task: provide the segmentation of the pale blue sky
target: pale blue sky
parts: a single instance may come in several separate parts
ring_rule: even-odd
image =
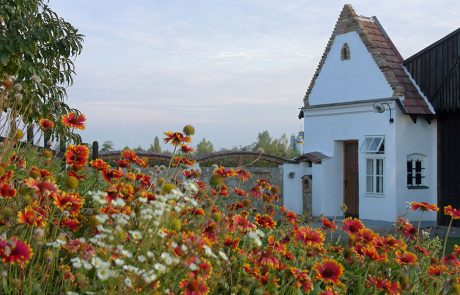
[[[117,148],[141,146],[147,149],[155,135],[162,136],[163,131],[181,129],[186,123],[196,126],[195,144],[204,137],[212,141],[216,148],[250,144],[261,130],[269,130],[273,136],[297,133],[302,127],[303,121],[297,119],[305,91],[321,56],[345,1],[215,0],[200,1],[150,0],[50,0],[50,5],[54,10],[86,35],[83,52],[76,60],[76,77],[74,85],[68,90],[70,104],[88,115],[87,130],[81,133],[85,142],[112,140]],[[367,16],[377,16],[403,56],[408,57],[460,26],[460,6],[457,0],[408,0],[366,1],[351,1],[356,13]]]

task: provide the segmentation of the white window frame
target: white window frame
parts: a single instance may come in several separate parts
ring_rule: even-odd
[[[407,155],[406,162],[406,181],[408,189],[424,189],[428,188],[428,182],[427,175],[428,177],[427,169],[428,171],[427,162],[427,156],[423,154],[419,153],[414,153]],[[420,170],[421,183],[419,184],[416,183],[416,176],[417,172],[416,168],[416,164],[417,160],[421,162],[421,172]],[[411,168],[412,168],[410,172],[408,170],[407,164],[408,162],[412,162]],[[409,173],[412,173],[411,174],[411,181],[410,183],[408,182],[409,178]]]
[[[385,157],[378,155],[373,156],[369,155],[370,156],[365,157],[365,166],[366,168],[365,173],[365,189],[366,195],[383,197],[385,192],[384,188],[385,186],[385,160],[384,162]],[[381,173],[378,173],[377,168],[377,162],[379,161],[381,166]],[[372,164],[372,170],[369,175],[368,170],[369,160]],[[369,177],[371,180],[371,188],[369,187],[368,182]],[[379,190],[377,190],[379,180],[380,178],[380,183]]]
[[[360,152],[364,153],[375,154],[384,154],[385,140],[384,136],[366,136],[360,148]],[[381,148],[383,148],[383,151],[380,151]]]
[[[375,197],[384,197],[385,189],[385,155],[384,157],[385,149],[385,136],[381,135],[370,135],[366,136],[360,148],[360,152],[364,154],[365,176],[365,195]],[[378,173],[377,168],[377,162],[380,162],[381,167],[380,171],[382,172]],[[372,165],[372,170],[368,174],[369,166],[368,161],[371,161]],[[369,179],[371,179],[370,186],[368,182]],[[377,189],[378,183],[379,185],[379,189]]]

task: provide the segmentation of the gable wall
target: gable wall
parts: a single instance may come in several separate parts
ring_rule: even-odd
[[[335,36],[333,43],[309,96],[309,104],[314,105],[352,101],[391,97],[393,92],[384,75],[375,62],[356,31],[346,33]],[[348,43],[351,59],[341,61],[341,50],[344,43]]]

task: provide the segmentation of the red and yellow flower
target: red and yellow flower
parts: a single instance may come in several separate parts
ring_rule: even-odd
[[[398,264],[403,265],[415,265],[417,262],[417,256],[413,253],[409,251],[401,252],[402,251],[397,251],[395,252],[396,256],[395,260]]]
[[[54,122],[53,122],[50,120],[45,118],[41,118],[39,121],[39,126],[42,131],[50,130],[51,129],[54,127]]]
[[[315,270],[316,274],[316,278],[322,281],[327,284],[331,283],[331,284],[335,285],[339,283],[344,270],[344,267],[334,259],[326,259],[321,262],[319,262],[313,265],[313,269]]]
[[[395,282],[392,282],[386,279],[375,277],[371,275],[369,277],[368,284],[366,284],[370,287],[372,286],[376,288],[377,290],[386,292],[386,294],[396,295],[400,294],[399,291],[399,283]]]
[[[61,210],[61,211],[65,211],[69,212],[71,216],[75,216],[78,215],[79,211],[82,207],[84,203],[84,201],[80,196],[78,193],[69,193],[63,192],[61,193],[55,194],[53,195],[54,201],[55,206]]]
[[[100,171],[108,170],[111,167],[102,159],[98,159],[100,158],[93,160],[90,161],[91,168],[92,167],[97,170]]]
[[[55,192],[58,190],[57,185],[53,182],[49,180],[46,180],[29,178],[25,180],[24,179],[24,183],[27,187],[32,189],[36,195],[40,197],[42,199],[50,194]]]
[[[77,168],[79,168],[83,167],[86,163],[89,157],[89,148],[85,145],[69,145],[65,154],[66,162],[68,165],[72,165]]]
[[[123,175],[123,170],[120,168],[116,169],[112,169],[102,170],[101,173],[104,179],[108,182],[112,182],[115,180],[120,179]]]
[[[444,214],[448,216],[452,216],[450,217],[455,220],[460,219],[460,210],[454,208],[450,205],[444,207]]]
[[[355,219],[349,217],[343,220],[343,225],[342,230],[351,235],[354,235],[358,233],[359,231],[360,230],[364,228],[364,226],[361,220],[355,218]]]
[[[64,126],[71,128],[76,128],[82,130],[86,129],[85,128],[85,124],[86,119],[85,115],[81,114],[78,114],[74,112],[70,112],[67,114],[62,116],[61,121]]]
[[[257,214],[255,218],[255,222],[261,227],[264,228],[271,229],[275,228],[277,223],[273,219],[272,217],[266,214],[263,215]]]
[[[17,192],[15,188],[12,188],[10,184],[5,183],[0,185],[0,197],[8,198],[12,198],[16,195],[16,191]]]
[[[256,226],[250,222],[247,218],[241,215],[236,215],[232,218],[234,226],[238,229],[244,232],[254,229]]]
[[[293,236],[295,240],[307,246],[322,247],[325,239],[324,233],[321,230],[315,229],[306,226],[304,227],[300,227],[295,230]]]
[[[440,209],[434,204],[430,204],[427,202],[410,202],[409,204],[412,210],[417,211],[417,210],[424,211],[434,211],[436,212]]]
[[[191,141],[191,137],[185,135],[180,132],[176,132],[166,131],[168,132],[164,132],[164,135],[167,136],[163,139],[165,143],[171,142],[172,145],[177,146],[181,145],[181,144],[190,142]]]
[[[323,226],[324,229],[329,229],[327,230],[333,231],[337,229],[337,226],[334,221],[327,219],[329,218],[323,217],[321,219]]]
[[[186,295],[203,295],[208,293],[209,292],[209,288],[206,284],[205,280],[197,278],[191,278],[187,280],[183,279],[179,284],[180,288],[183,290],[183,294]]]
[[[319,293],[318,295],[339,295],[339,293],[331,288],[330,286],[327,286],[325,290]]]
[[[428,274],[431,276],[439,276],[446,272],[448,269],[445,265],[441,264],[437,264],[439,265],[431,265],[428,270]]]
[[[311,279],[306,270],[302,270],[295,268],[291,268],[290,270],[292,275],[294,278],[294,287],[299,288],[301,287],[305,293],[307,293],[313,290],[313,284]]]
[[[23,210],[18,212],[17,217],[17,222],[20,224],[26,224],[38,227],[45,227],[47,223],[45,217],[46,217],[45,212],[44,210],[40,208],[38,204],[33,205],[35,206],[28,206]]]
[[[13,239],[8,240],[4,239],[0,240],[0,256],[2,259],[3,263],[7,263],[12,264],[17,263],[21,268],[25,266],[30,260],[33,255],[32,249],[31,249],[30,245],[25,242],[20,240],[15,237],[11,238]]]

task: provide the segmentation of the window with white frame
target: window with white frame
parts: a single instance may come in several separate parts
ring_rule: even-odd
[[[362,145],[361,144],[360,152],[367,153],[376,153],[383,154],[384,152],[384,136],[366,136],[364,141]]]
[[[383,169],[384,169],[383,165],[384,163],[383,158],[366,158],[366,193],[383,194]]]
[[[414,153],[407,156],[407,184],[408,188],[414,188],[412,189],[421,188],[427,188],[426,174],[427,172],[427,166],[426,156],[418,153]]]
[[[385,150],[384,145],[384,136],[366,136],[360,148],[360,152],[365,153],[366,169],[366,193],[371,194],[383,194],[384,192],[383,185],[384,187],[384,160],[383,155]]]

